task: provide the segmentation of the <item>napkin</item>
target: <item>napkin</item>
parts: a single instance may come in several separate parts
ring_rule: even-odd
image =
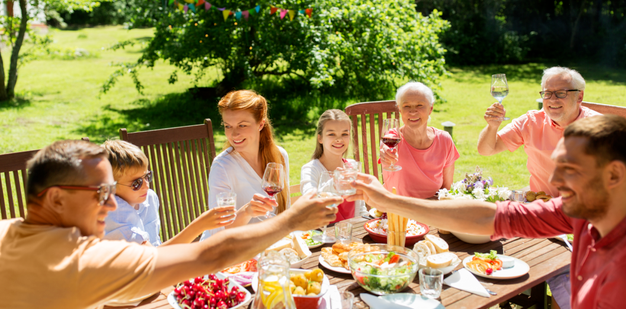
[[[476,294],[480,296],[487,297],[491,297],[486,290],[473,274],[468,271],[468,270],[464,268],[455,272],[444,280],[444,284],[465,291]]]

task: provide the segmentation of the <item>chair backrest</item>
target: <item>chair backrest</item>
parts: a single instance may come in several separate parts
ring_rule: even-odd
[[[139,146],[149,159],[149,169],[153,172],[154,180],[151,186],[160,199],[160,213],[162,241],[166,241],[177,234],[208,208],[208,177],[212,161],[215,156],[215,147],[211,119],[205,119],[204,124],[131,133],[124,129],[120,129],[121,139]]]
[[[2,154],[0,156],[0,211],[1,219],[7,219],[20,217],[25,218],[26,214],[26,189],[27,177],[26,162],[39,150],[32,150],[21,152]]]
[[[598,103],[586,102],[582,101],[582,106],[584,106],[600,113],[605,114],[613,114],[621,116],[626,118],[626,107],[610,105],[602,104]]]
[[[382,129],[382,119],[391,118],[400,118],[399,111],[394,100],[390,101],[382,101],[358,103],[348,106],[344,112],[352,118],[353,134],[353,151],[355,160],[360,161],[365,173],[371,174],[380,179],[382,177],[381,166],[377,164],[379,151],[380,132]]]

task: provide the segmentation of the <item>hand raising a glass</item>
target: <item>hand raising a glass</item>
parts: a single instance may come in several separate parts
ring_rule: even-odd
[[[491,95],[498,100],[498,105],[494,104],[491,108],[487,110],[485,117],[487,120],[487,116],[491,111],[490,117],[495,118],[492,120],[500,122],[506,120],[510,120],[510,118],[505,116],[506,112],[502,104],[503,99],[507,96],[509,92],[509,88],[507,80],[505,74],[492,74],[492,79],[490,91]]]
[[[284,188],[285,174],[284,170],[283,165],[275,162],[269,162],[266,167],[263,175],[262,188],[268,195],[272,200],[276,201],[275,195],[281,192]],[[268,211],[264,217],[257,217],[262,220],[271,218],[276,216],[273,211]]]
[[[381,159],[384,161],[388,161],[391,163],[387,166],[383,165],[383,170],[388,171],[398,171],[402,169],[402,167],[394,164],[397,160],[397,153],[395,151],[397,146],[401,140],[399,126],[399,120],[395,118],[389,118],[383,120],[383,124],[381,134],[380,134],[382,143],[389,148],[389,152],[396,157],[396,158],[388,158],[388,152],[384,151],[384,146],[381,145]]]
[[[318,189],[317,191],[318,197],[324,198],[327,197],[341,197],[338,191],[334,180],[334,176],[333,172],[323,172],[320,177],[318,184]],[[331,235],[327,232],[326,225],[322,230],[322,235],[313,235],[313,240],[320,242],[327,243],[335,242],[335,237]],[[327,207],[337,207],[339,204],[333,204]]]

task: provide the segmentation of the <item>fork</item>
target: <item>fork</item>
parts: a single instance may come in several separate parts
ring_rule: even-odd
[[[569,250],[573,252],[573,248],[572,246],[568,240],[566,235],[564,234],[562,234],[558,236],[561,240],[562,239],[567,246]]]

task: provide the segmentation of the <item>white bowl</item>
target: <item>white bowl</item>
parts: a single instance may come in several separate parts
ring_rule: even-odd
[[[462,241],[467,243],[474,244],[481,244],[486,243],[491,241],[489,235],[477,235],[451,231],[451,233]]]
[[[246,308],[252,300],[252,294],[245,288],[239,284],[233,281],[229,281],[229,290],[236,286],[238,287],[238,291],[244,292],[246,296],[243,302],[233,307],[228,309]],[[168,302],[173,308],[178,309],[183,309],[178,303],[175,295],[175,291],[172,291],[167,298]],[[221,273],[217,273],[216,276],[220,279],[224,279],[227,277]]]

